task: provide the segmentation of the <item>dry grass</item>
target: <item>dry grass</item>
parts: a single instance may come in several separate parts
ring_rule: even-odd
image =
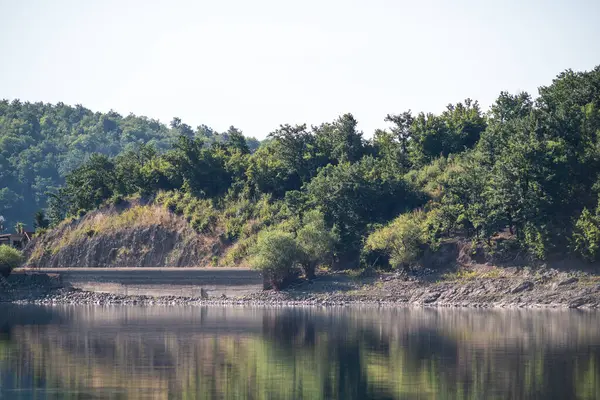
[[[146,236],[142,231],[155,232],[176,240],[174,247],[168,249],[168,253],[164,254],[165,265],[196,265],[223,264],[219,258],[229,246],[221,241],[220,230],[198,233],[185,216],[174,213],[162,204],[146,205],[130,201],[128,207],[118,207],[108,206],[96,211],[91,212],[78,219],[63,221],[59,226],[38,238],[29,251],[27,265],[44,265],[63,253],[64,250],[86,246],[94,247],[98,243],[114,239],[117,246],[115,258],[116,262],[125,265],[131,260],[137,260],[153,249],[157,254],[161,254],[162,243],[144,243]],[[238,265],[246,252],[244,246],[239,246],[243,254],[236,256],[236,261],[224,265]]]
[[[580,279],[580,284],[585,286],[589,286],[596,285],[600,284],[600,276],[594,275],[592,276],[585,276],[581,278]]]
[[[480,268],[466,269],[462,268],[457,271],[453,272],[449,272],[443,275],[442,276],[443,280],[448,281],[468,281],[478,279],[495,279],[504,276],[504,273],[501,268],[495,267],[488,267],[484,268]]]
[[[78,224],[74,225],[70,221],[61,223],[58,230],[62,228],[63,232],[59,241],[52,249],[52,253],[55,254],[63,248],[77,241],[86,237],[90,238],[97,235],[112,233],[120,230],[161,225],[175,227],[175,221],[169,211],[161,207],[155,206],[148,206],[136,205],[120,213],[112,212],[97,212],[84,217]],[[41,246],[37,246],[32,255],[32,260],[42,255],[40,250]]]
[[[118,214],[109,215],[102,213],[95,215],[88,223],[91,229],[98,233],[102,233],[130,228],[136,228],[150,226],[161,225],[165,226],[172,225],[173,219],[169,211],[163,208],[155,206],[141,206],[137,205],[130,208]]]

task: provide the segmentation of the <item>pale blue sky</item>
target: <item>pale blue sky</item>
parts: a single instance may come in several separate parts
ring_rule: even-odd
[[[537,92],[538,86],[549,84],[554,76],[565,69],[588,70],[600,63],[600,0],[508,0],[504,1],[464,0],[395,1],[387,0],[353,1],[215,0],[211,1],[25,0],[0,0],[0,98],[81,104],[96,111],[115,110],[125,115],[131,112],[169,122],[175,115],[194,127],[202,122],[222,132],[232,123],[248,135],[262,138],[282,123],[319,124],[351,111],[368,137],[375,128],[385,127],[384,115],[405,110],[441,112],[447,104],[469,97],[478,100],[486,110],[501,90]]]

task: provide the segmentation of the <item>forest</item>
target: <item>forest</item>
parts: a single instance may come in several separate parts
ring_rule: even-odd
[[[17,222],[21,222],[29,229],[33,228],[35,212],[47,208],[49,194],[54,193],[65,183],[65,176],[89,159],[92,154],[114,156],[143,144],[148,145],[160,153],[170,147],[180,135],[191,137],[203,137],[207,143],[227,140],[227,132],[220,134],[202,124],[195,130],[175,117],[168,126],[156,120],[131,114],[124,117],[112,111],[105,114],[91,111],[80,105],[73,107],[60,103],[55,105],[40,103],[0,100],[0,217],[4,219],[2,231],[11,231]],[[260,143],[255,139],[247,138],[248,146],[254,150]],[[232,126],[229,131],[238,131]]]
[[[600,257],[600,66],[586,72],[563,71],[534,98],[530,94],[501,92],[487,112],[471,99],[449,105],[441,114],[402,112],[385,116],[388,128],[375,131],[369,139],[358,129],[355,117],[349,113],[317,126],[283,124],[262,142],[247,138],[235,127],[220,135],[204,125],[194,130],[175,117],[169,127],[143,117],[94,113],[81,107],[3,101],[0,105],[0,212],[10,222],[31,220],[38,209],[36,226],[54,225],[107,204],[116,204],[133,197],[148,199],[186,217],[197,232],[217,235],[237,248],[228,263],[246,259],[255,267],[269,271],[281,285],[297,266],[309,278],[320,263],[350,268],[368,265],[397,268],[418,265],[421,254],[445,241],[458,238],[479,244],[489,252],[520,251],[538,259],[569,253],[592,262]],[[499,234],[511,240],[496,241]]]

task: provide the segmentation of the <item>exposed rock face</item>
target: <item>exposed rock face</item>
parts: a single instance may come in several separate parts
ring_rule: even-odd
[[[576,283],[580,280],[579,279],[575,277],[572,277],[562,280],[555,285],[559,286],[563,286],[568,285],[575,283]]]
[[[217,238],[197,234],[182,217],[177,216],[158,206],[137,206],[118,210],[114,208],[95,211],[80,219],[63,224],[39,238],[35,238],[26,248],[27,266],[44,268],[71,267],[187,267],[208,265],[213,255],[218,255],[223,247]]]
[[[529,290],[534,286],[534,283],[530,281],[525,281],[515,286],[511,291],[511,293],[514,294],[519,293],[524,291]]]

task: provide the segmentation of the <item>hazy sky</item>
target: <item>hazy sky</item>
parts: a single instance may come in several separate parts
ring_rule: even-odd
[[[447,104],[469,97],[478,100],[486,110],[501,90],[537,92],[537,86],[549,84],[554,76],[565,69],[588,70],[600,63],[600,1],[596,0],[456,0],[404,1],[380,0],[358,1],[213,0],[209,1],[43,0],[0,0],[0,98],[81,104],[95,111],[115,110],[125,115],[131,112],[156,118],[166,123],[176,116],[194,127],[202,123],[221,131],[233,124],[249,136],[263,137],[283,123],[319,124],[351,111],[368,137],[375,128],[385,127],[384,115],[405,110],[441,112]]]

